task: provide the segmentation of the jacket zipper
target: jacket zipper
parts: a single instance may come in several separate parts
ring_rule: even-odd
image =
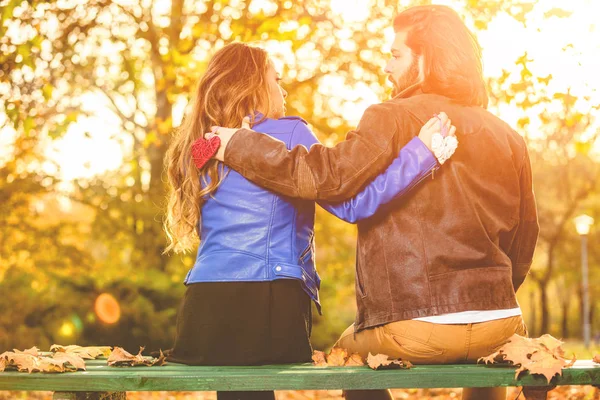
[[[308,254],[311,251],[314,234],[312,231],[309,237],[308,244],[308,245],[304,251],[300,254],[299,258],[300,262],[304,263],[304,259]]]
[[[417,180],[412,182],[405,190],[398,194],[399,195],[403,194],[409,191],[415,186],[422,182],[422,181],[430,176],[434,179],[434,174],[436,170],[440,168],[439,164],[436,163],[436,164],[432,169]]]

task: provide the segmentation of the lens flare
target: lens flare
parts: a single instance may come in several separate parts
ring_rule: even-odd
[[[120,318],[121,313],[120,306],[118,302],[112,295],[107,293],[104,293],[99,295],[95,302],[94,310],[99,320],[105,323],[109,324],[113,324],[117,322]]]
[[[80,315],[74,314],[72,314],[70,320],[74,328],[76,333],[80,333],[83,329],[83,322],[79,316]]]
[[[73,336],[75,332],[75,328],[73,324],[70,322],[64,322],[59,329],[59,334],[64,337],[69,337]]]

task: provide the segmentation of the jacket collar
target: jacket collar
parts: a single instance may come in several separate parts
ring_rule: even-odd
[[[400,98],[406,98],[414,96],[423,93],[422,87],[422,83],[417,83],[407,88],[393,97],[393,99]]]

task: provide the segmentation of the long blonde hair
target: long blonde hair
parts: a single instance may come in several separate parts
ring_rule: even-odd
[[[197,245],[200,234],[201,209],[205,199],[216,191],[224,178],[223,165],[215,160],[211,160],[199,170],[195,165],[191,153],[192,144],[210,130],[211,126],[239,127],[244,116],[252,115],[262,106],[265,117],[269,112],[270,101],[267,74],[269,63],[268,54],[262,49],[241,43],[231,43],[215,53],[198,85],[190,114],[184,120],[181,126],[176,130],[165,156],[165,168],[167,173],[169,187],[168,202],[164,224],[169,243],[165,251],[185,252],[191,250]]]

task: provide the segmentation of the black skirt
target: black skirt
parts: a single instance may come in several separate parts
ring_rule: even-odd
[[[239,282],[197,283],[189,284],[179,310],[177,320],[177,331],[174,347],[167,359],[173,362],[195,365],[256,365],[307,362],[311,360],[312,350],[309,338],[312,326],[311,315],[311,300],[303,290],[298,280],[282,279],[270,282]]]

